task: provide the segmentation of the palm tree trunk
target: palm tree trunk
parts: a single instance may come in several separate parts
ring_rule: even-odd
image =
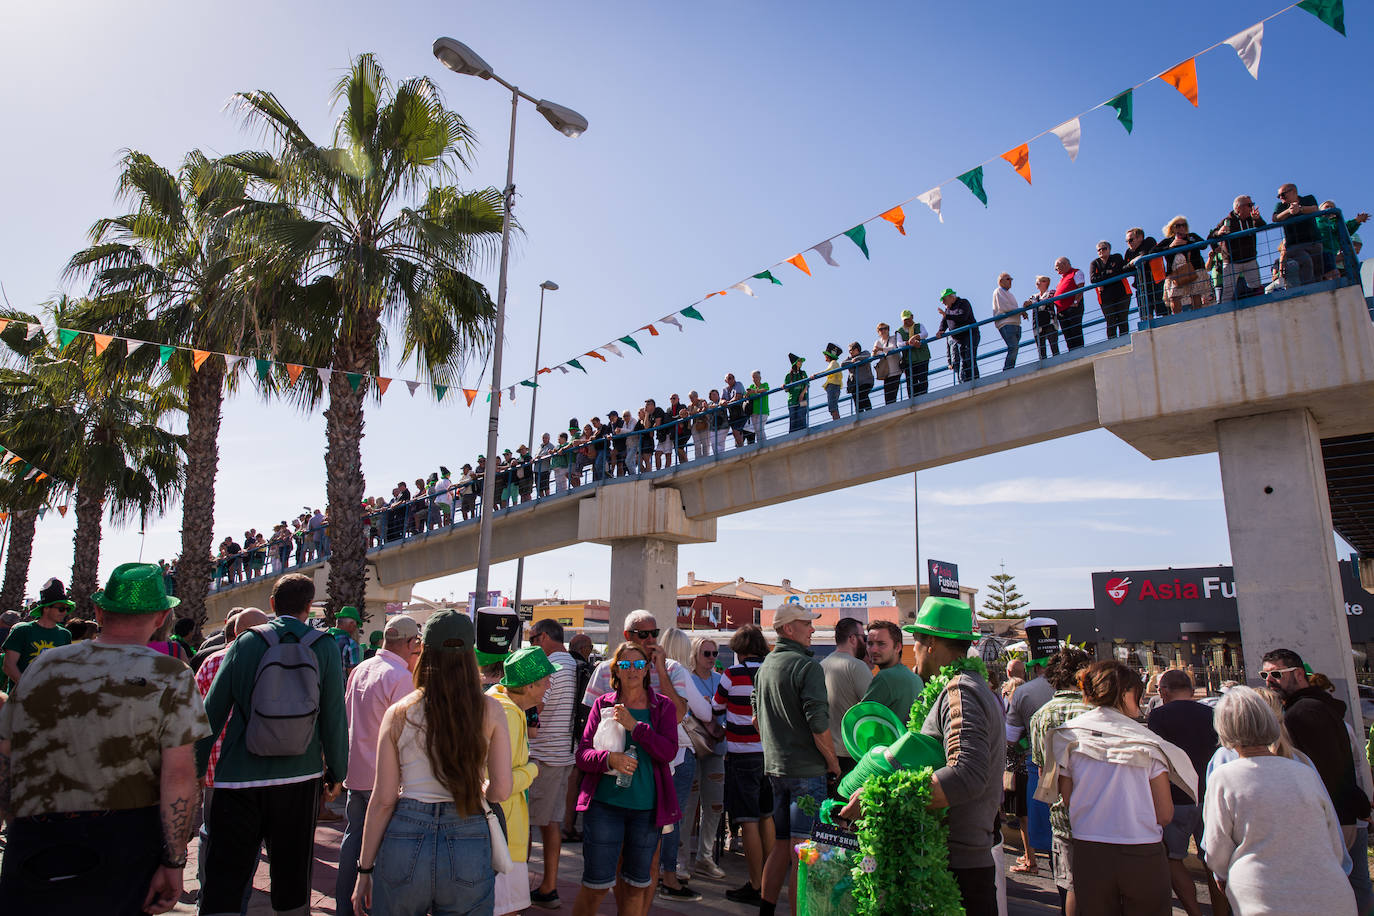
[[[8,552],[6,558],[3,588],[0,588],[0,610],[23,610],[20,606],[26,590],[37,518],[37,510],[20,510],[11,512]]]
[[[181,554],[177,566],[177,596],[182,600],[176,615],[194,618],[198,632],[203,625],[206,617],[205,600],[212,572],[212,551],[216,477],[218,461],[218,437],[222,416],[224,370],[216,357],[205,364],[191,378],[187,394],[187,461],[186,482],[182,502],[183,509]]]
[[[103,501],[98,493],[93,493],[78,485],[75,510],[76,525],[70,598],[76,603],[75,616],[81,619],[94,619],[94,606],[89,596],[98,588],[98,569],[102,531]]]
[[[325,412],[327,441],[326,466],[328,527],[331,546],[325,616],[331,626],[338,609],[347,604],[363,610],[366,587],[365,576],[365,545],[362,533],[362,502],[364,486],[361,464],[361,441],[364,425],[362,402],[365,390],[361,384],[356,392],[347,380],[347,371],[358,371],[364,364],[359,354],[366,351],[340,342],[335,371],[330,378],[330,404]]]

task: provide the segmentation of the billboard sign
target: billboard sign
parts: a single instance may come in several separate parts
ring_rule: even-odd
[[[837,608],[843,610],[864,610],[875,607],[896,607],[896,594],[891,591],[856,591],[816,590],[800,595],[778,596],[766,596],[761,607],[765,610],[775,610],[784,604],[796,604],[813,611],[823,609]]]
[[[957,565],[949,562],[937,560],[928,560],[928,572],[929,594],[933,596],[947,597],[957,599],[961,598]]]

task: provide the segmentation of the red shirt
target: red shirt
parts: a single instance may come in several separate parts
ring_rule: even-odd
[[[1082,271],[1076,269],[1071,273],[1062,275],[1055,291],[1057,296],[1070,292],[1085,285],[1085,278]],[[1072,307],[1082,305],[1082,295],[1059,298],[1055,303],[1057,309],[1061,314]]]

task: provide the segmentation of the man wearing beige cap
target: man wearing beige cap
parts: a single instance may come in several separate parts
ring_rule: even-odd
[[[415,690],[412,674],[419,657],[421,645],[420,630],[416,621],[404,614],[387,618],[383,636],[383,646],[374,656],[358,665],[350,676],[345,694],[345,704],[349,725],[349,767],[344,784],[347,790],[346,827],[341,841],[336,886],[336,913],[340,916],[353,916],[352,897],[361,847],[364,818],[375,780],[375,763],[382,719],[387,709]]]

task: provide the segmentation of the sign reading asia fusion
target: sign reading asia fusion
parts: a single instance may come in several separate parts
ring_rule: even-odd
[[[941,596],[957,599],[961,598],[957,565],[946,561],[934,560],[928,560],[928,580],[929,594],[933,596]]]
[[[1092,574],[1094,609],[1103,635],[1130,640],[1175,640],[1181,631],[1239,631],[1239,623],[1233,567],[1227,566],[1098,572]],[[1367,623],[1365,611],[1374,597],[1361,587],[1348,561],[1340,561],[1339,568],[1351,638],[1356,641],[1374,639],[1374,619]]]

